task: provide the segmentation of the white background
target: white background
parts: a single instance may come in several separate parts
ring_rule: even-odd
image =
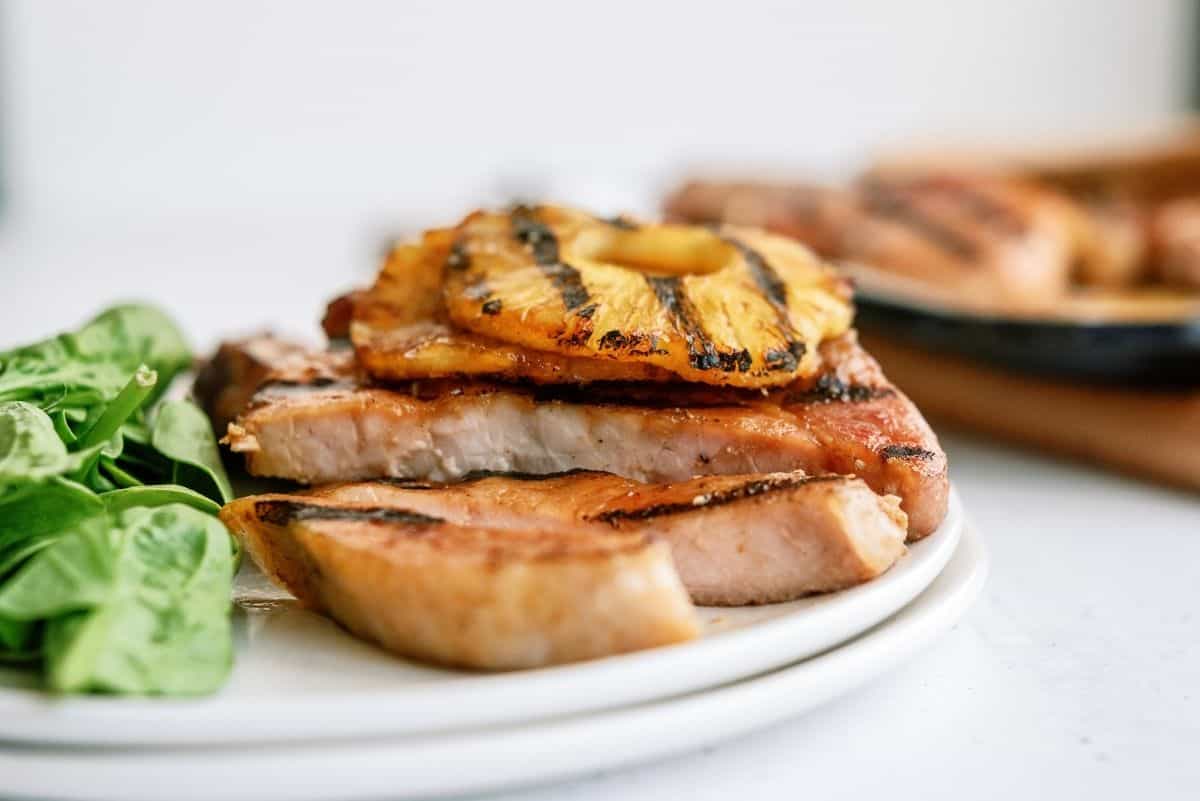
[[[0,343],[29,339],[76,322],[105,302],[134,295],[163,302],[204,347],[226,332],[269,326],[313,336],[322,301],[335,289],[366,279],[383,238],[457,217],[469,204],[543,192],[602,209],[652,210],[657,191],[692,165],[837,176],[878,150],[929,138],[1039,141],[1068,134],[1139,126],[1177,111],[1186,96],[1189,20],[1183,0],[1103,1],[731,3],[443,3],[51,2],[0,5],[0,89],[4,200],[0,223]],[[1200,712],[1197,708],[1200,504],[1190,497],[952,437],[952,472],[996,556],[992,581],[966,622],[927,654],[866,691],[795,723],[681,761],[533,793],[535,799],[780,798],[1189,798],[1200,784]]]
[[[602,210],[654,211],[660,190],[692,167],[822,176],[845,174],[878,150],[927,141],[1040,142],[1073,134],[1140,128],[1177,110],[1186,98],[1191,22],[1187,0],[1030,0],[775,2],[529,2],[238,2],[170,3],[7,0],[0,7],[0,280],[0,314],[27,337],[71,324],[103,302],[137,295],[167,304],[203,345],[237,324],[310,332],[322,301],[335,289],[366,279],[386,238],[456,219],[473,204],[544,194]],[[220,315],[204,300],[221,287]]]
[[[916,136],[1051,133],[1118,125],[1175,107],[1183,94],[1187,38],[1186,3],[1163,0],[1008,0],[1004,2],[804,2],[662,3],[616,0],[588,3],[516,0],[490,3],[239,2],[171,3],[54,1],[5,3],[6,130],[13,210],[57,217],[208,215],[262,218],[294,214],[331,214],[387,225],[401,214],[459,213],[462,202],[510,183],[588,179],[618,185],[668,174],[684,164],[717,161],[821,171],[858,162],[870,149]]]

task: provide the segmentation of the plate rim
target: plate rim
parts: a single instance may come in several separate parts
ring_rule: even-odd
[[[820,655],[754,677],[691,694],[618,709],[487,730],[378,739],[220,748],[145,750],[62,749],[0,746],[0,773],[15,792],[64,801],[102,799],[118,785],[131,801],[156,799],[169,778],[180,801],[210,798],[223,787],[251,790],[259,801],[307,801],[335,796],[353,801],[441,796],[512,789],[553,782],[601,770],[620,769],[694,751],[795,717],[867,683],[913,655],[958,623],[978,597],[990,571],[990,556],[978,530],[969,526],[945,572],[910,605],[858,637]],[[134,770],[144,780],[131,784],[127,780]]]
[[[967,525],[959,494],[952,486],[947,517],[934,533],[910,546],[903,565],[867,583],[828,596],[830,602],[689,642],[574,664],[500,674],[467,674],[437,681],[435,691],[422,682],[403,683],[393,690],[365,689],[308,693],[299,705],[294,693],[246,698],[228,694],[199,699],[165,699],[89,697],[55,698],[35,688],[0,688],[0,743],[50,744],[83,747],[137,746],[151,748],[185,745],[314,741],[318,739],[439,733],[542,720],[623,707],[680,696],[754,676],[837,647],[900,611],[934,582],[951,559]],[[384,708],[406,711],[405,715],[380,715]],[[835,636],[819,634],[834,626]]]

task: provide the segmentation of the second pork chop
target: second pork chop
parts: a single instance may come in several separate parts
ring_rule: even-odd
[[[335,376],[306,370],[270,374],[270,366],[239,374],[265,381],[226,437],[233,450],[245,454],[250,473],[313,484],[389,477],[452,481],[480,471],[543,474],[575,469],[600,470],[647,482],[683,481],[693,476],[802,470],[812,474],[857,474],[877,493],[898,495],[908,516],[911,540],[933,532],[945,516],[948,500],[946,459],[933,432],[910,401],[886,380],[879,368],[850,335],[822,345],[823,370],[815,380],[765,394],[688,388],[600,384],[560,391],[480,382],[418,382],[404,390],[363,385],[347,368]],[[220,363],[246,351],[245,345],[224,347],[205,374],[231,372]]]
[[[858,479],[836,476],[808,476],[798,472],[757,475],[711,476],[673,484],[649,485],[606,473],[573,472],[548,476],[486,476],[448,485],[401,480],[352,483],[313,490],[310,496],[342,503],[407,509],[458,525],[520,531],[540,528],[552,531],[590,529],[602,538],[613,532],[639,532],[665,540],[684,585],[695,602],[708,605],[737,605],[786,601],[808,594],[843,589],[881,575],[904,551],[906,518],[894,496],[878,497]]]

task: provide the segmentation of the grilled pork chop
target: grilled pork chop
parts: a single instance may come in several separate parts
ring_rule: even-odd
[[[906,519],[895,496],[877,496],[860,480],[842,476],[808,476],[800,472],[759,475],[711,476],[667,485],[649,485],[605,473],[579,471],[549,476],[488,476],[448,485],[402,480],[341,484],[312,491],[312,497],[365,506],[407,509],[460,525],[523,531],[535,528],[553,531],[591,529],[601,538],[613,531],[650,533],[669,543],[680,578],[695,602],[711,606],[781,602],[816,592],[837,590],[869,580],[886,570],[904,551]]]
[[[274,375],[278,382],[290,382],[307,386],[320,386],[352,379],[355,372],[353,353],[348,350],[316,352],[303,346],[265,335],[221,345],[217,353],[198,374],[192,392],[208,414],[216,431],[222,436],[226,429],[249,404],[258,388]],[[338,306],[340,299],[330,304],[331,309]]]
[[[456,525],[439,518],[394,506],[352,504],[328,498],[265,494],[241,499],[225,507],[220,516],[264,572],[308,606],[329,615],[353,633],[401,655],[445,664],[484,669],[519,669],[587,659],[689,640],[699,633],[694,610],[673,567],[668,546],[638,531],[610,531],[600,537],[592,530],[501,529]]]
[[[984,175],[936,171],[890,172],[871,175],[850,190],[746,184],[690,183],[666,199],[667,218],[694,223],[734,223],[764,227],[800,239],[828,258],[856,262],[980,295],[1040,304],[1064,292],[1072,265],[1076,215],[1069,214],[1062,199],[1034,186]]]
[[[946,460],[933,432],[910,401],[885,379],[877,364],[848,335],[821,345],[822,371],[814,380],[765,393],[680,386],[596,384],[584,389],[554,389],[473,382],[418,382],[407,391],[363,385],[344,367],[338,380],[322,374],[314,384],[311,370],[278,370],[261,385],[225,438],[233,450],[245,454],[250,473],[313,483],[392,477],[450,481],[481,471],[541,474],[581,468],[604,471],[646,482],[684,481],[694,476],[802,470],[814,474],[838,473],[859,475],[876,493],[898,495],[908,516],[911,540],[930,534],[945,516],[948,499]],[[201,376],[234,374],[221,360],[244,357],[251,348],[244,344],[224,348]]]

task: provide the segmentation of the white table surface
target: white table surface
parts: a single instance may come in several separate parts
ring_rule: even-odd
[[[656,765],[503,796],[536,800],[799,798],[959,799],[1090,798],[1197,798],[1200,783],[1200,498],[957,436],[944,436],[956,484],[993,554],[992,575],[981,599],[963,623],[933,647],[890,676],[803,719],[697,754]],[[274,328],[294,332],[313,331],[323,297],[370,275],[368,230],[353,237],[327,220],[292,220],[264,227],[196,224],[133,233],[104,224],[66,230],[13,224],[0,228],[0,344],[12,344],[67,326],[114,298],[137,296],[158,300],[170,308],[202,347],[224,332]]]

